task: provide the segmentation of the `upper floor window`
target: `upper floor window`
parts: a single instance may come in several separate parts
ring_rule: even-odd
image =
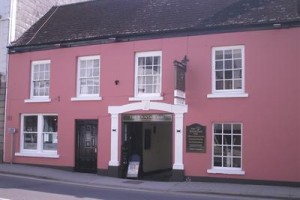
[[[161,86],[162,68],[162,55],[161,51],[153,51],[151,52],[142,52],[136,53],[135,58],[135,75],[136,73],[135,82],[135,97],[147,98],[160,97],[162,85]]]
[[[245,69],[244,46],[231,46],[229,47],[216,47],[212,49],[213,76],[212,79],[213,81],[212,86],[213,86],[211,95],[208,95],[208,97],[244,97],[248,95],[245,92],[245,74],[244,76]]]
[[[47,114],[43,115],[44,114],[25,114],[21,116],[21,145],[21,151],[17,155],[25,156],[44,157],[57,157],[58,132],[58,115]]]
[[[86,56],[84,57],[80,57],[78,58],[77,71],[77,96],[76,98],[72,98],[72,100],[100,100],[100,96],[99,98],[100,92],[100,56]]]
[[[41,61],[33,61],[31,67],[31,89],[30,100],[27,100],[28,102],[33,101],[37,101],[35,102],[42,101],[47,101],[49,100],[50,82],[50,60],[43,60]]]

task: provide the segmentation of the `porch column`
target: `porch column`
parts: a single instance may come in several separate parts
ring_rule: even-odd
[[[174,149],[175,153],[174,160],[173,169],[178,170],[182,170],[184,169],[183,160],[183,115],[182,113],[178,114],[179,113],[175,114],[175,147]]]
[[[111,114],[111,146],[110,155],[109,168],[109,172],[108,170],[109,175],[114,177],[118,177],[118,169],[120,164],[118,158],[118,113],[115,113]]]

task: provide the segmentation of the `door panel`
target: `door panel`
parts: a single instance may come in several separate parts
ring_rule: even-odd
[[[92,173],[96,173],[97,171],[97,136],[98,124],[97,120],[76,120],[76,156],[75,169],[76,171]]]

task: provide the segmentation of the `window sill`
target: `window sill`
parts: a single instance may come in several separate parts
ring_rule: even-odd
[[[18,152],[20,153],[15,153],[15,156],[26,157],[30,157],[45,158],[59,158],[59,155],[55,153],[36,153],[30,152],[32,153],[26,152]]]
[[[73,97],[72,96],[71,101],[98,101],[102,100],[102,97]]]
[[[49,98],[44,98],[38,99],[39,98],[35,99],[25,99],[24,102],[27,103],[44,103],[51,102],[51,99]]]
[[[163,100],[163,97],[161,96],[146,96],[144,97],[131,97],[130,96],[129,101],[138,101],[151,100],[155,101],[156,100]]]
[[[208,168],[207,173],[214,174],[222,174],[237,175],[245,175],[245,171],[243,171],[239,169],[216,169],[212,168],[214,169],[209,169]]]
[[[245,98],[249,96],[248,93],[214,93],[213,94],[209,94],[208,93],[207,98]]]

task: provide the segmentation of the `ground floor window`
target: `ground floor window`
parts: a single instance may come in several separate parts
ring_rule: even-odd
[[[50,114],[23,114],[21,118],[21,152],[40,153],[57,153],[57,146],[58,140],[57,138],[58,134],[57,130],[58,124],[58,116]]]
[[[241,171],[242,165],[242,123],[214,123],[213,126],[213,157],[212,168],[216,170],[236,170]]]

